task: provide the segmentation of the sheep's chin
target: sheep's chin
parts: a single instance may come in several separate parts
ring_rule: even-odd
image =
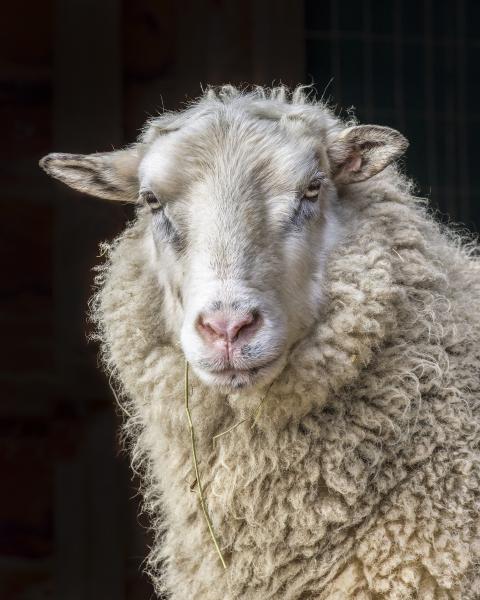
[[[221,392],[228,393],[241,390],[260,388],[271,383],[279,374],[283,369],[285,365],[285,356],[281,355],[263,366],[250,369],[240,370],[229,370],[225,372],[214,372],[203,369],[193,364],[192,367],[195,373],[205,385],[216,389]]]

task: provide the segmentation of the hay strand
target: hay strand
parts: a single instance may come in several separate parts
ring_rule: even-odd
[[[225,430],[219,433],[212,437],[213,444],[214,443],[215,443],[217,439],[229,433],[244,423],[247,419],[245,418],[234,424],[232,426]]]
[[[256,407],[253,413],[253,417],[251,427],[253,429],[257,421],[263,407],[267,399],[270,390],[273,384],[273,381],[268,387],[263,397]],[[231,426],[227,429],[213,436],[212,441],[214,444],[221,437],[231,432],[244,423],[248,420],[248,418],[244,418]]]
[[[273,384],[273,381],[268,387],[263,398],[259,403],[254,412],[253,417],[251,428],[252,430],[256,424],[259,417],[266,401],[271,388]]]
[[[185,409],[189,426],[191,441],[192,456],[197,486],[198,495],[208,529],[217,553],[224,569],[228,569],[216,537],[210,517],[207,508],[205,501],[202,482],[201,481],[198,464],[195,433],[189,405],[189,374],[188,370],[189,366],[187,361],[185,361]]]

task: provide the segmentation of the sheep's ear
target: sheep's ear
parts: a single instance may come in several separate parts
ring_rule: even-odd
[[[137,201],[139,189],[138,179],[139,151],[135,146],[128,149],[103,153],[97,153],[88,155],[55,153],[50,154],[41,159],[39,164],[48,174],[75,189],[82,192],[105,199],[132,202]]]
[[[364,181],[378,173],[403,154],[409,145],[407,139],[399,132],[391,128],[374,125],[363,125],[348,128],[343,131],[329,143],[328,151],[334,182],[342,184],[346,184]]]

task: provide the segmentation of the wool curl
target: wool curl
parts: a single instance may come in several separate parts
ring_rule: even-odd
[[[392,166],[368,181],[341,189],[340,200],[352,223],[342,244],[333,251],[327,266],[325,308],[309,334],[292,349],[286,368],[270,388],[268,401],[254,427],[239,427],[212,445],[212,436],[251,414],[262,394],[231,393],[227,399],[193,378],[191,401],[209,510],[230,568],[224,572],[210,543],[196,495],[189,490],[193,477],[188,430],[183,411],[183,356],[166,334],[161,288],[147,266],[143,241],[148,223],[142,212],[113,243],[102,245],[105,261],[97,270],[97,290],[91,304],[104,367],[110,376],[125,414],[124,436],[135,470],[141,474],[145,503],[156,536],[147,566],[158,591],[176,600],[361,599],[480,599],[480,323],[480,271],[477,241],[436,222],[423,201],[413,196],[411,184]],[[281,119],[287,113],[327,132],[346,127],[323,104],[315,103],[301,87],[290,94],[286,88],[243,90],[225,86],[207,90],[203,97],[180,113],[165,114],[150,121],[140,140],[143,144],[203,113],[225,106]]]

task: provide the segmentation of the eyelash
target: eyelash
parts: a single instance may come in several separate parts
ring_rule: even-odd
[[[303,195],[302,200],[313,202],[317,200],[323,184],[325,180],[325,175],[319,172],[315,176],[310,182],[305,190]]]
[[[311,180],[310,184],[300,197],[294,213],[292,216],[290,221],[294,228],[298,229],[304,225],[304,223],[319,214],[319,205],[318,200],[325,177],[323,174],[318,174],[315,178]],[[307,191],[315,185],[315,193],[310,196],[307,195]]]
[[[163,209],[159,200],[153,192],[146,190],[148,191],[144,191],[140,192],[140,197],[146,205],[148,205],[152,211],[154,211],[158,209]]]
[[[148,205],[151,211],[153,229],[166,241],[172,244],[179,252],[183,247],[182,239],[172,222],[167,216],[163,206],[153,192],[148,191],[142,193],[141,196],[142,200]]]

